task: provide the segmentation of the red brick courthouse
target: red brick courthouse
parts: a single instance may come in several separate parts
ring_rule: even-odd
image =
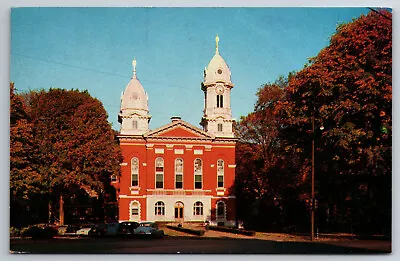
[[[121,127],[118,137],[124,159],[121,165],[121,179],[112,179],[112,183],[117,189],[117,193],[119,209],[119,221],[162,221],[181,222],[209,220],[213,224],[235,225],[235,197],[233,190],[235,175],[235,140],[232,127],[233,121],[230,103],[230,95],[233,87],[230,70],[226,63],[219,53],[217,35],[216,40],[216,52],[204,71],[204,80],[201,84],[201,89],[204,93],[204,109],[200,124],[202,129],[194,126],[186,122],[179,117],[172,117],[170,123],[153,130],[149,130],[149,124],[151,117],[149,113],[147,94],[136,76],[136,60],[133,61],[133,75],[121,97],[121,108],[118,117]]]

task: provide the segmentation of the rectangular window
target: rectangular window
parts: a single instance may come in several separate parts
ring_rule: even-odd
[[[176,182],[175,187],[180,189],[183,188],[183,175],[179,174],[177,174],[176,177]]]
[[[138,174],[132,174],[132,182],[131,186],[138,186]]]
[[[201,189],[202,187],[202,176],[200,175],[195,175],[195,188],[197,189]]]
[[[203,215],[203,211],[202,207],[200,207],[196,206],[194,210],[194,211],[193,215],[200,216],[198,215]]]
[[[223,188],[224,186],[224,184],[223,175],[218,175],[218,186],[219,188]]]
[[[163,188],[163,174],[156,174],[156,188]]]
[[[164,210],[164,208],[159,207],[155,209],[155,215],[165,215]]]
[[[223,126],[220,122],[218,125],[218,131],[221,132],[223,131]]]
[[[138,127],[137,124],[137,122],[135,119],[132,123],[132,127],[135,131]]]
[[[223,95],[217,95],[217,107],[219,108],[223,108]]]
[[[138,186],[139,176],[139,162],[138,158],[132,158],[131,161],[131,186]]]
[[[131,213],[133,215],[138,215],[139,213],[139,212],[138,208],[132,208]]]

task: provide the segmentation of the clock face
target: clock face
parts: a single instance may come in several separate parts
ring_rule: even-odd
[[[136,92],[132,93],[132,97],[131,95],[132,99],[137,100],[139,97],[138,93],[137,94]]]
[[[217,70],[218,74],[222,74],[222,69],[219,69]]]
[[[217,86],[216,89],[216,93],[219,94],[223,94],[224,93],[224,89],[223,86]]]

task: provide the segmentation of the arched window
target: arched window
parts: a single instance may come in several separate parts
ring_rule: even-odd
[[[219,188],[223,188],[224,186],[224,161],[221,159],[220,158],[217,162],[217,187]]]
[[[202,160],[200,159],[195,159],[194,164],[194,175],[195,185],[195,189],[202,189]]]
[[[138,158],[132,158],[131,163],[131,186],[138,186],[139,184],[139,162]]]
[[[184,188],[183,187],[183,159],[177,158],[175,161],[175,188],[180,189]]]
[[[158,215],[165,215],[165,206],[164,202],[161,201],[157,201],[159,202],[156,202],[155,207],[155,213],[156,217]]]
[[[139,221],[140,219],[140,203],[137,201],[132,201],[130,204],[130,220],[135,221]]]
[[[217,107],[219,108],[223,108],[223,95],[219,94],[218,96],[217,94]]]
[[[157,188],[163,188],[164,186],[164,162],[163,158],[159,157],[156,160],[155,169],[156,187]]]
[[[223,201],[219,201],[217,204],[217,219],[222,220],[220,219],[225,219],[225,203]]]
[[[203,215],[203,203],[199,201],[198,201],[196,202],[195,203],[193,209],[193,215],[198,216],[199,216]]]

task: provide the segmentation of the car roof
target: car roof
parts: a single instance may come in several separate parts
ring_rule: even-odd
[[[121,224],[140,224],[138,222],[134,221],[125,221],[123,222],[119,223]]]

